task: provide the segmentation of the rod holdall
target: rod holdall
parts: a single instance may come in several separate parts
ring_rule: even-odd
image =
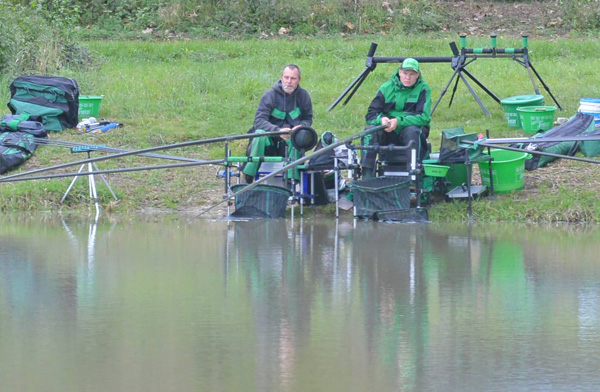
[[[0,174],[3,174],[18,167],[31,157],[36,149],[37,145],[36,137],[31,134],[26,132],[17,131],[15,132],[0,132]]]
[[[47,132],[42,122],[41,117],[35,116],[29,116],[28,114],[14,115],[6,114],[0,120],[0,132],[25,132],[39,138],[47,138]]]
[[[38,139],[47,138],[47,133],[41,121],[30,121],[30,115],[4,115],[0,120],[0,175],[17,168],[33,155],[38,145]]]

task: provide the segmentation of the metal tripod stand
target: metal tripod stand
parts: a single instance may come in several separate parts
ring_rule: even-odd
[[[89,191],[89,197],[94,202],[96,210],[96,219],[98,218],[100,211],[96,185],[94,172],[99,170],[94,162],[89,162],[81,165],[77,173],[82,173],[87,166]],[[81,152],[86,152],[89,160],[91,157],[91,152],[97,149],[99,146],[80,146],[72,148],[72,153]],[[73,179],[62,198],[60,203],[63,203],[73,187],[79,176],[78,174]],[[116,201],[118,199],[107,180],[103,174],[98,174]]]

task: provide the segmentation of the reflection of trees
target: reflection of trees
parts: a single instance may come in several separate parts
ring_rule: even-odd
[[[356,268],[359,273],[361,296],[365,310],[365,328],[367,335],[367,349],[372,361],[379,361],[396,385],[390,385],[391,388],[414,385],[417,375],[417,365],[423,357],[427,344],[429,327],[428,315],[426,309],[427,293],[422,271],[423,261],[423,242],[427,228],[423,225],[392,225],[364,223],[357,226],[353,236],[353,258]]]
[[[251,299],[256,340],[255,345],[255,354],[257,362],[261,364],[260,374],[257,375],[257,390],[270,390],[279,385],[286,385],[294,372],[295,359],[297,347],[306,344],[310,323],[310,309],[313,296],[310,293],[309,279],[305,276],[309,270],[305,264],[306,258],[302,257],[303,236],[296,237],[287,229],[285,220],[259,220],[247,222],[236,222],[234,226],[236,257],[246,276],[248,289]]]
[[[253,222],[212,222],[178,226],[161,222],[120,225],[115,235],[106,236],[107,226],[98,226],[98,244],[94,247],[95,230],[86,222],[68,221],[71,237],[65,236],[65,227],[27,227],[18,234],[0,232],[0,348],[3,353],[21,355],[14,366],[41,365],[47,353],[55,353],[55,382],[66,374],[60,359],[89,358],[93,361],[76,369],[79,385],[100,385],[109,374],[115,387],[131,385],[166,390],[175,385],[196,386],[208,390],[490,390],[500,381],[504,390],[523,389],[522,379],[538,386],[549,379],[555,389],[568,390],[567,384],[590,386],[597,378],[600,326],[600,273],[597,256],[597,236],[560,236],[560,232],[538,238],[529,231],[511,231],[496,235],[477,229],[361,222],[309,221],[291,225],[289,221],[266,220]],[[24,341],[40,351],[25,353],[18,350]],[[507,382],[498,375],[513,377]]]
[[[3,302],[7,303],[9,307],[13,308],[18,316],[14,320],[26,324],[35,323],[36,318],[51,314],[65,321],[76,319],[76,293],[77,287],[76,280],[69,265],[62,265],[52,258],[53,251],[49,248],[45,248],[38,243],[33,243],[31,239],[6,238],[0,241],[0,278],[2,290],[0,294]]]
[[[73,339],[77,331],[77,284],[75,275],[68,257],[61,253],[64,248],[59,233],[62,229],[55,227],[33,226],[21,226],[18,234],[7,236],[0,236],[0,353],[0,382],[3,390],[13,390],[23,383],[24,379],[20,369],[38,369],[42,367],[46,369],[53,369],[75,345]],[[49,382],[45,386],[51,391],[55,386]],[[54,361],[47,358],[50,352]]]

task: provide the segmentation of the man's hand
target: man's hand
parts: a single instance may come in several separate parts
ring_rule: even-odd
[[[395,118],[382,117],[381,120],[382,125],[384,125],[387,127],[383,130],[386,132],[390,132],[394,131],[397,127],[399,121]]]
[[[293,129],[287,128],[280,128],[280,131],[284,132],[288,132],[288,134],[284,134],[280,135],[281,139],[286,140],[286,141],[290,139],[290,134],[292,130]]]

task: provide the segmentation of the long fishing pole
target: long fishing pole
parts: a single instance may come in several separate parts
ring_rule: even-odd
[[[469,141],[472,143],[476,143],[501,144],[524,143],[536,143],[536,144],[548,142],[557,142],[580,141],[600,141],[600,135],[595,134],[593,135],[582,136],[564,137],[550,137],[528,138],[501,138],[483,139],[479,142],[475,142]]]
[[[67,148],[84,147],[89,147],[95,151],[111,153],[117,153],[130,152],[131,150],[109,147],[108,146],[92,144],[92,145],[73,142],[64,141],[49,139],[40,139],[41,142],[34,142],[40,145],[47,145],[63,147]],[[139,156],[171,160],[176,160],[188,162],[203,162],[204,160],[178,156],[170,155],[157,154],[147,153],[143,153]]]
[[[549,156],[552,157],[561,158],[579,161],[590,163],[600,164],[600,160],[571,156],[540,151],[506,146],[502,146],[495,144],[483,142],[478,142],[462,140],[461,143],[476,144],[482,146],[512,151],[527,153],[535,155]]]
[[[91,158],[63,164],[56,165],[44,168],[37,169],[4,177],[3,180],[24,176],[50,170],[90,163],[102,161],[110,159],[134,155],[139,155],[143,153],[184,147],[219,142],[227,142],[235,140],[255,138],[256,137],[267,137],[289,134],[287,131],[279,131],[275,132],[269,132],[220,137],[207,139],[202,139],[159,146],[129,151],[101,157]]]
[[[6,178],[0,178],[0,182],[13,182],[33,180],[44,179],[50,179],[67,177],[96,175],[139,171],[146,170],[166,169],[173,168],[196,166],[201,165],[218,164],[222,164],[226,161],[222,159],[218,160],[197,162],[190,162],[174,164],[157,165],[153,166],[135,167],[115,169],[97,170],[98,171],[85,172],[81,171],[77,172],[53,174],[41,176]]]
[[[310,154],[300,158],[290,163],[282,168],[272,172],[256,181],[246,186],[240,190],[226,197],[221,201],[202,211],[197,215],[188,220],[186,224],[198,218],[202,215],[242,193],[254,188],[255,187],[284,172],[293,168],[307,161],[332,150],[339,146],[349,143],[356,139],[367,135],[386,128],[388,125],[381,125],[372,128],[366,129],[356,134],[350,136],[336,143],[331,144]]]
[[[38,145],[45,145],[68,148],[83,147],[87,147],[91,150],[95,151],[104,152],[116,153],[129,152],[130,150],[108,147],[104,145],[86,144],[43,138],[34,137],[31,143]],[[143,153],[139,156],[142,156],[163,159],[184,161],[189,162],[201,162],[202,160],[184,157],[170,155]],[[16,143],[21,142],[30,142],[24,136],[22,137],[9,140],[9,142]],[[1,141],[0,145],[7,145],[6,141]]]

